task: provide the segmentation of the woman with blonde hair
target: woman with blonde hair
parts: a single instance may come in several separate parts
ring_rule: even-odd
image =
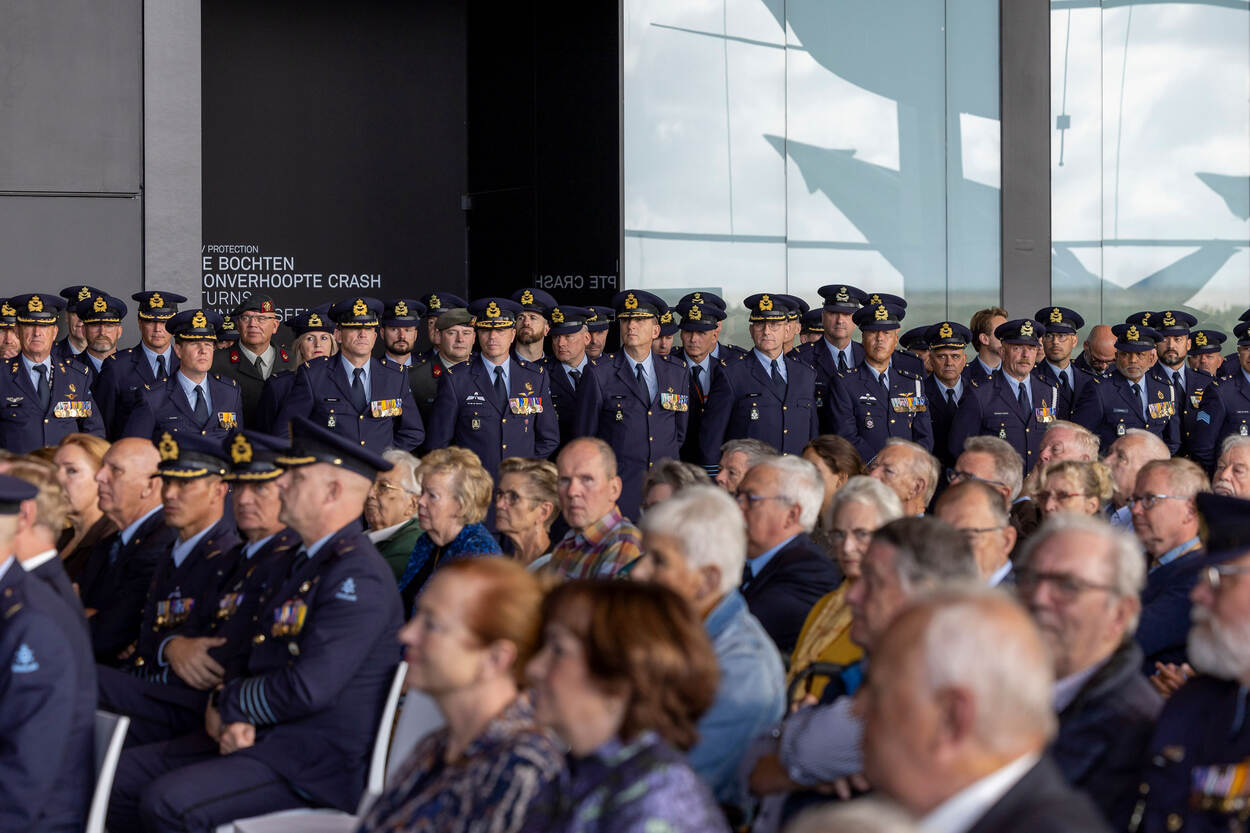
[[[116,531],[114,523],[105,517],[98,504],[98,485],[95,478],[110,444],[105,440],[89,434],[74,433],[65,437],[58,445],[52,460],[56,468],[56,477],[68,497],[70,508],[69,518],[70,526],[63,534],[57,546],[66,571],[72,581],[77,581],[85,568],[92,550],[99,541]]]
[[[1064,460],[1050,464],[1043,469],[1038,480],[1038,490],[1034,498],[1042,509],[1043,517],[1049,517],[1059,512],[1068,512],[1090,516],[1097,515],[1110,499],[1114,490],[1114,482],[1108,466],[1098,461]]]
[[[539,569],[549,558],[551,547],[550,529],[559,512],[559,501],[557,488],[558,474],[555,464],[547,460],[512,457],[501,461],[498,486],[494,494],[496,515],[495,528],[508,545],[508,554],[533,571]]]
[[[292,343],[295,357],[290,369],[273,373],[266,382],[256,410],[256,425],[245,426],[264,432],[281,435],[286,435],[289,426],[274,424],[285,401],[293,389],[298,367],[313,358],[333,355],[338,352],[338,346],[333,336],[336,326],[328,314],[329,304],[300,313],[290,321],[289,325],[296,336]]]

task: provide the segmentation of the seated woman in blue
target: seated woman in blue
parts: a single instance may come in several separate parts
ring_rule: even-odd
[[[700,619],[680,596],[660,585],[601,580],[579,580],[557,586],[543,603],[543,645],[526,670],[538,719],[555,730],[570,749],[568,770],[531,805],[524,829],[536,833],[728,833],[729,828],[710,792],[687,764],[684,753],[696,741],[695,723],[715,698],[719,665]]]
[[[501,553],[498,543],[481,521],[486,517],[493,490],[493,481],[474,452],[459,447],[448,447],[430,452],[422,460],[416,475],[421,491],[417,506],[418,523],[424,532],[417,540],[398,584],[405,610],[411,610],[414,600],[431,576],[442,564],[467,556]]]
[[[523,668],[538,644],[542,591],[534,575],[509,558],[476,558],[451,562],[437,572],[418,599],[415,616],[400,632],[400,640],[406,647],[407,685],[430,696],[447,723],[421,740],[362,822],[359,831],[437,831],[441,833],[484,831],[511,833],[520,829],[532,799],[564,769],[564,754],[552,735],[536,723],[529,701],[517,692]]]

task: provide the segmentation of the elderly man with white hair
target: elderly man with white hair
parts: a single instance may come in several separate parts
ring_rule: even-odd
[[[1017,573],[1017,593],[1036,623],[1049,650],[1056,681],[1053,693],[1054,707],[1059,717],[1059,731],[1050,753],[1070,784],[1088,795],[1114,829],[1125,829],[1137,794],[1137,782],[1149,739],[1163,702],[1141,671],[1142,651],[1133,638],[1141,608],[1139,594],[1145,583],[1145,565],[1135,538],[1097,518],[1062,513],[1046,521],[1024,549]]]
[[[793,651],[807,614],[819,599],[837,586],[843,579],[841,572],[809,535],[815,525],[823,500],[824,485],[820,473],[813,464],[797,456],[775,456],[753,467],[740,482],[735,495],[746,521],[746,560],[742,572],[740,589],[750,609],[777,645],[780,652],[787,656]]]
[[[643,555],[630,572],[635,580],[653,580],[681,594],[701,616],[716,653],[720,674],[716,698],[697,724],[699,740],[689,753],[689,763],[706,783],[722,806],[745,809],[745,798],[736,775],[738,763],[752,739],[781,718],[785,705],[784,669],[774,644],[737,589],[746,553],[746,532],[742,514],[723,490],[711,485],[690,485],[648,511],[641,521]]]
[[[777,456],[776,450],[770,445],[762,440],[747,438],[726,441],[721,447],[721,455],[719,466],[715,468],[715,483],[726,491],[732,496],[749,470],[765,460]]]
[[[1109,830],[1090,801],[1068,785],[1045,750],[1057,727],[1052,705],[1053,676],[1046,646],[1024,609],[1000,591],[967,589],[936,594],[917,603],[895,618],[875,645],[871,673],[856,700],[856,711],[862,717],[865,775],[877,790],[899,802],[920,820],[921,829],[935,833],[1016,833]]]
[[[901,438],[891,437],[869,465],[868,475],[888,485],[898,496],[902,502],[905,516],[920,516],[924,514],[936,491],[941,473],[940,462],[920,444]]]
[[[1033,494],[1037,489],[1037,484],[1041,472],[1051,463],[1068,460],[1081,461],[1095,461],[1099,459],[1100,440],[1096,434],[1084,427],[1066,420],[1057,420],[1051,423],[1044,434],[1037,464],[1030,473],[1023,490],[1027,494]]]
[[[1225,439],[1212,477],[1212,491],[1218,494],[1250,500],[1250,437],[1234,434]]]
[[[1111,472],[1114,485],[1112,500],[1108,508],[1110,522],[1114,526],[1132,530],[1131,500],[1138,472],[1146,463],[1156,460],[1168,460],[1171,456],[1166,444],[1156,435],[1143,429],[1130,428],[1110,446],[1103,461]]]

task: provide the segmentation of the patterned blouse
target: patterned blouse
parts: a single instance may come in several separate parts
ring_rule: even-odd
[[[521,829],[532,799],[559,776],[564,767],[564,754],[551,735],[535,723],[532,708],[525,697],[520,697],[501,712],[465,750],[461,759],[451,764],[444,761],[449,731],[444,727],[423,739],[397,773],[393,783],[371,808],[356,833],[427,833],[512,833]]]
[[[649,730],[627,744],[615,739],[584,758],[570,760],[568,770],[533,803],[525,824],[525,833],[729,833],[730,828],[708,789],[686,763],[682,755]]]

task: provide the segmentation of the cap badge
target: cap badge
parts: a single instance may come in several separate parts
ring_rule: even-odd
[[[441,309],[441,302],[438,296],[432,293],[429,299],[428,308],[433,309]]]
[[[353,305],[352,310],[353,316],[364,316],[369,313],[368,306],[362,298],[357,298]]]
[[[203,311],[197,311],[193,317],[191,323],[193,328],[200,329],[208,328],[208,321]]]
[[[312,312],[308,318],[308,326],[313,327],[319,327],[324,326],[321,318],[318,313]]]
[[[1208,345],[1208,341],[1206,333],[1202,332],[1198,332],[1195,336],[1195,345],[1199,347],[1204,347]]]
[[[526,305],[532,305],[534,302],[534,297],[532,291],[527,288],[522,294],[520,300],[521,304]]]
[[[80,288],[78,293],[77,300],[80,301],[86,300],[91,295],[91,291],[89,287],[85,286]]]
[[[869,300],[870,305],[880,305],[882,302],[879,294],[874,293]]]
[[[874,314],[874,319],[878,321],[884,321],[889,319],[889,311],[884,305],[878,304],[877,308]]]
[[[153,292],[149,300],[149,308],[153,309],[164,308],[164,300],[159,292]]]
[[[953,329],[949,322],[944,322],[939,329],[939,337],[943,339],[948,339],[954,337]]]
[[[624,302],[625,309],[629,310],[638,309],[638,301],[635,295],[631,291],[627,296]]]
[[[841,287],[835,297],[835,301],[845,303],[850,301],[850,297],[846,287]]]
[[[169,461],[176,460],[179,455],[179,450],[177,444],[169,432],[164,432],[158,445],[158,449],[162,461]]]
[[[1162,322],[1164,326],[1173,326],[1176,324],[1176,320],[1173,315],[1174,314],[1170,311],[1165,312],[1163,317]]]
[[[552,323],[559,325],[565,323],[565,317],[563,313],[559,308],[552,309],[551,317]]]
[[[701,304],[706,303],[702,297],[701,292],[695,292],[692,297],[692,302],[696,304]]]
[[[261,301],[260,307],[260,311],[264,313],[272,313],[274,308],[273,306],[273,302],[269,300]]]
[[[93,310],[98,313],[106,312],[107,308],[107,303],[104,296],[97,296],[93,304]]]
[[[1130,326],[1126,332],[1126,340],[1132,342],[1138,341],[1140,338],[1140,333],[1136,326]]]
[[[28,303],[28,311],[34,313],[42,312],[44,309],[44,305],[41,299],[37,294],[31,297]]]
[[[1150,313],[1145,313],[1142,318],[1141,325],[1144,326],[1149,326]]]
[[[701,320],[702,314],[699,306],[697,303],[691,305],[685,317],[690,320],[695,321]]]
[[[1019,334],[1024,337],[1032,337],[1034,334],[1034,328],[1031,321],[1026,320],[1020,325]]]
[[[16,311],[7,301],[0,306],[0,315],[11,317],[16,315]]]
[[[407,316],[409,312],[407,304],[403,300],[397,302],[394,308],[395,315],[402,316]]]
[[[231,446],[230,451],[233,464],[250,463],[253,459],[253,447],[241,433],[235,436]]]
[[[1058,307],[1054,307],[1051,311],[1049,318],[1050,323],[1057,324],[1061,324],[1063,320],[1062,313]]]
[[[773,310],[773,302],[769,295],[763,294],[758,304],[759,310],[764,311],[769,311]]]
[[[501,314],[501,310],[495,301],[491,301],[488,305],[485,311],[486,317],[492,319],[499,318]]]
[[[662,324],[671,324],[673,319],[671,311],[666,310],[661,317],[660,320]]]

